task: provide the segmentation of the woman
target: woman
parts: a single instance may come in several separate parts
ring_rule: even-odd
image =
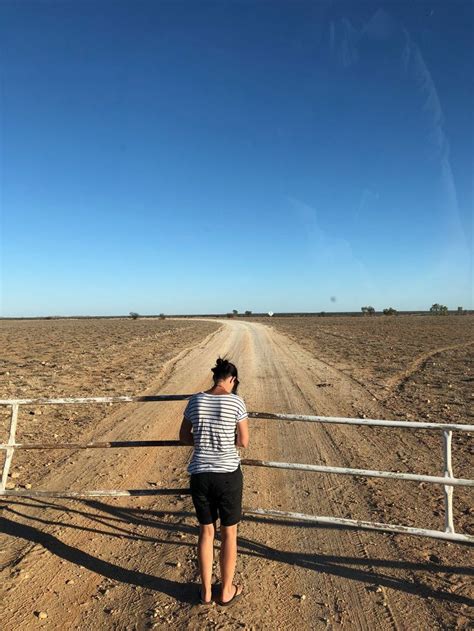
[[[198,543],[198,557],[201,579],[200,604],[209,604],[213,601],[211,587],[214,537],[216,533],[216,520],[220,519],[221,544],[220,555],[221,589],[217,603],[225,607],[238,600],[242,592],[242,586],[233,584],[237,553],[237,525],[241,518],[243,479],[237,447],[247,447],[249,439],[247,411],[243,399],[235,393],[239,384],[237,367],[227,360],[219,358],[212,369],[214,385],[211,389],[193,395],[188,402],[180,430],[180,442],[195,447],[189,466],[191,495],[200,527]]]

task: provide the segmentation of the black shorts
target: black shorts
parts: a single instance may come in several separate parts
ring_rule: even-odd
[[[191,494],[197,517],[200,524],[205,525],[213,523],[219,518],[222,526],[229,526],[237,524],[241,520],[242,508],[243,476],[240,464],[235,471],[226,473],[208,472],[199,473],[191,475],[190,484]]]

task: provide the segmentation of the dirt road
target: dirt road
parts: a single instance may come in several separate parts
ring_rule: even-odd
[[[410,629],[462,628],[468,624],[470,600],[465,588],[473,571],[471,549],[451,544],[448,556],[457,561],[442,565],[430,554],[431,543],[403,536],[361,532],[342,528],[302,527],[289,521],[247,516],[240,528],[237,579],[243,582],[245,597],[230,609],[197,606],[196,524],[189,496],[162,496],[150,498],[128,498],[81,501],[20,499],[0,502],[1,548],[5,554],[1,576],[0,622],[5,631],[29,629],[133,629],[158,628],[193,629]],[[218,355],[228,355],[238,365],[242,394],[249,410],[355,416],[355,412],[381,418],[383,410],[370,393],[348,376],[322,362],[283,335],[262,324],[228,320],[201,343],[177,356],[146,393],[188,393],[209,387],[209,370]],[[374,484],[354,478],[245,467],[244,506],[298,511],[311,514],[374,518],[386,512]],[[261,420],[251,421],[251,444],[244,457],[309,463],[398,466],[387,434],[379,439],[356,428]],[[186,464],[191,453],[188,447],[73,452],[64,457],[60,467],[42,480],[41,488],[56,489],[137,488],[184,488],[187,484]],[[105,440],[176,438],[184,403],[151,403],[113,408],[94,437]],[[418,524],[423,526],[423,509],[412,487],[403,487],[406,515],[417,513]],[[420,463],[430,455],[404,437],[405,449],[418,453]],[[425,558],[408,552],[413,541],[413,550],[428,552]]]

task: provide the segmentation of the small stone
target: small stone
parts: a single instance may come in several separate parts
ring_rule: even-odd
[[[13,479],[18,479],[20,477],[20,473],[16,471],[12,472],[11,471],[10,477]]]
[[[71,585],[75,584],[75,581],[73,579],[68,579],[67,581],[66,579],[66,583],[67,585]]]
[[[37,618],[41,619],[45,619],[49,616],[48,615],[46,612],[42,611],[36,611],[35,614]]]
[[[306,599],[306,595],[305,594],[301,594],[303,595],[300,595],[300,600],[303,601]]]
[[[176,562],[175,566],[178,568],[182,567],[181,566],[181,562],[177,561],[179,562]]]

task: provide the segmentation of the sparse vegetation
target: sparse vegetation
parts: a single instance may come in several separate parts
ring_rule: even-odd
[[[397,310],[391,307],[383,309],[383,314],[386,315],[395,315],[397,314]]]
[[[435,303],[430,307],[430,312],[436,315],[445,315],[449,312],[447,306],[436,303]]]
[[[166,317],[164,313],[160,313],[159,316],[160,319],[164,320]]]
[[[139,318],[139,313],[135,312],[130,312],[130,314],[129,314],[132,319],[135,320]]]
[[[250,316],[252,315],[252,311],[250,310],[246,310],[245,313],[246,316]]]
[[[375,313],[375,308],[372,306],[363,306],[365,307],[361,307],[362,314],[365,315],[374,315]]]

